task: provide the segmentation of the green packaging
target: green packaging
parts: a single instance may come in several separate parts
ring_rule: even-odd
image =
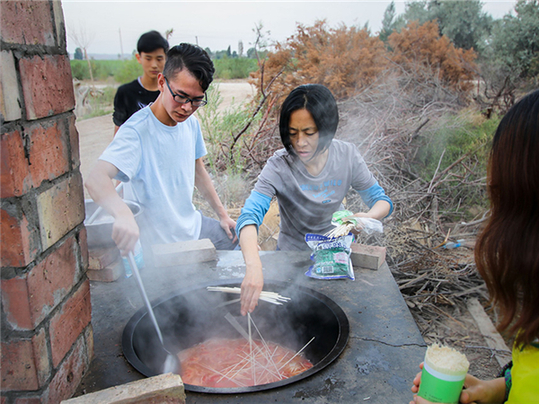
[[[418,394],[421,397],[432,402],[448,404],[458,404],[460,395],[464,384],[465,377],[469,367],[469,363],[465,356],[454,349],[435,344],[428,348],[425,357],[420,386]]]

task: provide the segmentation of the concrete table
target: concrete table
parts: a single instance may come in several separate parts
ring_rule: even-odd
[[[346,314],[350,323],[350,336],[346,347],[338,359],[328,366],[312,376],[294,383],[272,390],[234,395],[221,395],[187,392],[187,403],[293,403],[305,400],[310,403],[408,403],[412,397],[410,389],[413,379],[424,356],[426,346],[386,263],[377,271],[355,268],[356,280],[315,280],[303,275],[311,263],[308,252],[278,252],[261,252],[265,278],[299,284],[325,295],[339,305]],[[142,307],[143,303],[133,278],[127,279],[123,278],[113,283],[91,282],[92,311],[95,357],[76,395],[92,392],[143,378],[123,357],[121,342],[123,328],[136,311]],[[165,268],[146,268],[141,272],[150,301],[157,299],[180,289],[213,280],[236,278],[242,278],[245,268],[240,251],[218,251],[218,261]]]

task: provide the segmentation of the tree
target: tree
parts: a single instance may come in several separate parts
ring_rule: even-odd
[[[399,33],[393,32],[388,39],[389,44],[393,50],[391,59],[396,64],[410,77],[414,78],[416,82],[426,85],[451,89],[464,94],[471,90],[476,68],[475,62],[476,56],[474,50],[465,50],[457,48],[452,44],[448,37],[444,35],[440,36],[437,22],[431,21],[421,25],[414,21]]]
[[[379,38],[384,42],[386,42],[390,34],[394,31],[400,31],[400,29],[404,27],[404,17],[399,15],[396,19],[396,13],[395,4],[393,0],[385,10],[382,22],[382,28],[379,34]]]
[[[481,93],[477,94],[476,98],[488,117],[494,111],[504,113],[512,106],[517,96],[516,92],[519,88],[525,91],[539,86],[539,5],[537,0],[526,1],[520,0],[515,6],[515,15],[508,14],[501,20],[495,21],[489,45],[482,56],[481,71],[482,84]]]
[[[385,48],[383,42],[377,37],[371,36],[367,28],[348,27],[342,25],[335,29],[328,28],[325,20],[318,20],[311,28],[298,23],[296,33],[284,43],[276,45],[275,51],[270,53],[265,64],[264,80],[268,82],[280,75],[275,85],[275,93],[279,93],[279,100],[286,96],[291,89],[301,84],[310,83],[322,84],[328,87],[337,98],[346,98],[372,83],[387,66],[388,62]]]
[[[524,0],[519,0],[515,7],[515,16],[508,14],[503,19],[503,23],[496,28],[493,36],[492,45],[494,53],[501,63],[509,67],[515,72],[518,77],[526,79],[533,78],[538,78],[539,72],[539,2],[535,0],[528,1]]]
[[[457,48],[470,49],[481,51],[483,47],[483,40],[489,36],[492,25],[492,17],[482,11],[482,5],[480,0],[454,1],[435,1],[431,0],[429,3],[429,13],[432,19],[437,19],[441,35],[445,35],[450,38]]]
[[[80,47],[78,47],[75,49],[74,58],[76,60],[83,60],[83,53]]]
[[[492,27],[492,17],[482,11],[482,5],[480,0],[455,1],[425,0],[406,3],[404,17],[407,23],[416,21],[421,25],[428,21],[437,21],[440,35],[446,35],[454,44],[457,48],[470,49],[474,49],[477,51],[482,51],[484,42],[489,35]]]
[[[91,82],[94,81],[91,63],[88,57],[87,49],[93,40],[95,33],[89,33],[84,24],[79,22],[78,28],[76,29],[73,28],[69,29],[69,36],[82,51],[85,59],[87,61],[90,77]]]

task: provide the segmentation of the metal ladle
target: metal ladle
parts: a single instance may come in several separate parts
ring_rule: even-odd
[[[138,266],[134,258],[133,252],[128,252],[128,261],[136,280],[141,294],[152,322],[154,326],[164,352],[166,356],[162,368],[162,373],[167,373],[171,372],[176,374],[180,374],[181,368],[180,362],[177,356],[173,354],[165,348],[164,342],[161,331],[146,293],[139,271]]]

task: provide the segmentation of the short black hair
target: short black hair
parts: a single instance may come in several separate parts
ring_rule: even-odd
[[[182,43],[172,47],[168,52],[166,56],[166,61],[163,72],[164,78],[173,79],[175,75],[185,68],[198,80],[201,87],[204,92],[206,91],[213,80],[215,69],[210,57],[206,51],[199,46],[187,43]]]
[[[152,30],[141,35],[137,43],[137,50],[140,55],[143,52],[148,53],[152,52],[158,49],[163,49],[165,53],[169,50],[169,46],[168,42],[158,31]]]
[[[305,109],[310,113],[317,127],[319,135],[319,142],[315,155],[320,153],[328,148],[336,132],[339,120],[338,110],[336,101],[330,90],[325,86],[318,84],[306,84],[295,88],[286,98],[281,108],[279,126],[280,134],[283,145],[289,153],[294,151],[290,139],[289,127],[291,114],[297,110]]]

